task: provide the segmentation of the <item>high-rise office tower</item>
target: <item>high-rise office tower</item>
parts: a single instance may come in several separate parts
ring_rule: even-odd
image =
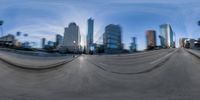
[[[42,48],[46,48],[45,47],[46,38],[42,38]]]
[[[88,18],[88,27],[87,40],[87,53],[89,53],[90,52],[93,45],[93,39],[94,25],[94,21],[91,17],[89,20]]]
[[[156,47],[156,31],[154,30],[147,30],[146,33],[147,44],[147,48],[148,50],[153,49]]]
[[[170,24],[164,24],[160,25],[160,32],[161,46],[164,48],[170,48],[175,47],[174,42],[174,36],[173,38],[174,34],[174,33],[172,29]]]
[[[74,23],[70,23],[68,27],[65,28],[64,35],[63,47],[67,49],[69,51],[76,51],[76,52],[80,50],[80,46],[81,38],[79,30],[79,27],[75,24],[77,23],[72,22]]]
[[[130,47],[130,51],[133,52],[137,51],[136,38],[137,37],[132,37],[132,41]]]
[[[55,45],[56,47],[61,46],[63,42],[63,38],[60,34],[56,34],[56,40]]]
[[[107,26],[106,25],[105,32],[103,35],[103,40],[104,48],[106,53],[119,53],[121,52],[123,48],[121,47],[123,47],[122,42],[122,31],[120,26],[118,25],[111,24]]]

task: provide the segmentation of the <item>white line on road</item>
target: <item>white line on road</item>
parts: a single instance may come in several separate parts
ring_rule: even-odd
[[[160,58],[150,63],[150,64],[154,64],[161,61],[162,60],[166,59],[167,58],[177,51],[178,49],[175,50],[175,51],[168,54],[163,57]]]
[[[101,63],[98,64],[105,66],[109,66],[106,64],[101,62]]]

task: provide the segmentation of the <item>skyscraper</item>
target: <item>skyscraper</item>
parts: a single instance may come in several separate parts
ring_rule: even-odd
[[[63,38],[60,34],[56,34],[56,40],[55,45],[56,47],[61,46],[63,42]]]
[[[67,49],[67,50],[71,52],[76,51],[77,53],[80,49],[81,35],[80,37],[79,27],[75,24],[77,23],[72,22],[74,23],[70,23],[68,27],[65,28],[64,35],[63,47]]]
[[[132,37],[132,41],[130,47],[130,51],[133,52],[137,51],[136,38],[137,37]]]
[[[160,26],[160,32],[161,46],[164,48],[170,48],[175,47],[174,42],[174,37],[173,39],[174,33],[172,29],[170,24],[163,24],[161,25]]]
[[[87,40],[87,53],[89,53],[90,52],[93,45],[93,37],[94,25],[94,21],[91,17],[89,20],[88,18],[88,27]]]
[[[156,31],[154,30],[147,30],[146,33],[147,44],[147,48],[148,50],[153,49],[156,47]]]
[[[46,48],[45,47],[46,38],[42,38],[42,48]]]
[[[120,26],[118,25],[111,24],[107,26],[106,25],[105,32],[103,35],[103,40],[104,48],[106,53],[120,53],[122,50],[122,45],[123,47],[122,42],[122,31]]]

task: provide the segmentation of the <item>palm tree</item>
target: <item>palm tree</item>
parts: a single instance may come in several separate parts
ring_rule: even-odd
[[[0,26],[3,25],[3,20],[0,20]]]
[[[1,20],[0,21],[1,33],[3,37],[3,27],[2,26],[4,22],[5,21]]]
[[[200,21],[198,21],[198,25],[200,26]]]
[[[16,32],[16,36],[18,36],[18,38],[21,34],[21,32]]]

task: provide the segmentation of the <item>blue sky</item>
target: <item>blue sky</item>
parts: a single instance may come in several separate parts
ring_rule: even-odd
[[[173,29],[176,34],[177,39],[180,37],[186,37],[193,38],[197,39],[200,35],[200,28],[197,24],[197,21],[200,20],[200,1],[196,0],[166,0],[129,0],[77,0],[0,0],[0,18],[6,22],[3,27],[5,33],[15,34],[17,31],[21,31],[23,33],[28,33],[29,37],[25,38],[19,37],[20,41],[34,41],[38,43],[37,47],[41,45],[40,44],[41,38],[45,37],[50,40],[55,40],[55,34],[59,34],[63,35],[64,29],[71,22],[75,22],[79,25],[82,38],[82,44],[84,44],[87,31],[87,19],[91,17],[95,19],[94,28],[95,33],[94,37],[96,42],[104,31],[105,26],[109,24],[118,24],[122,27],[123,33],[123,42],[126,48],[128,47],[131,41],[131,37],[137,37],[137,42],[139,50],[145,49],[146,45],[145,35],[145,31],[149,29],[154,29],[157,31],[157,35],[159,35],[159,24],[170,23]],[[157,39],[157,44],[160,44],[158,37]],[[177,42],[178,45],[178,39]]]

